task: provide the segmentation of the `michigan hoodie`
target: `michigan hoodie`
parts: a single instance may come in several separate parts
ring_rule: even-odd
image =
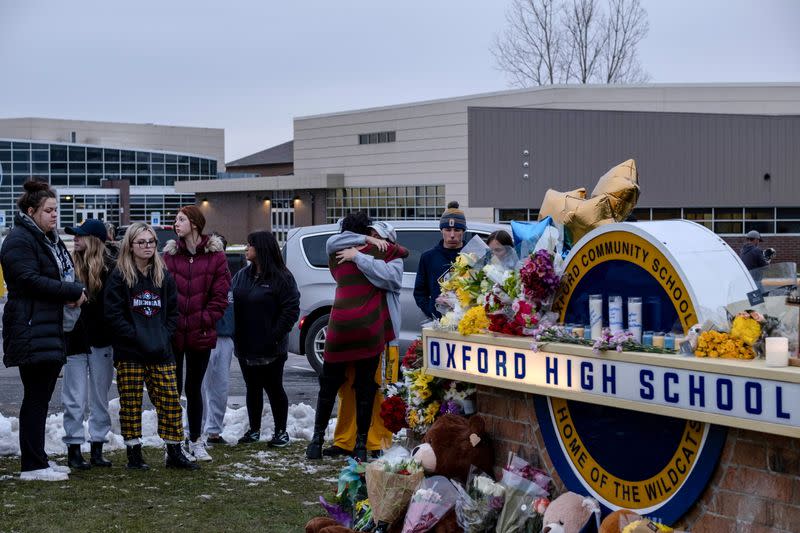
[[[107,324],[112,333],[112,341],[115,361],[129,361],[144,364],[163,364],[175,362],[171,340],[177,325],[178,315],[176,286],[173,277],[166,271],[161,288],[156,287],[151,278],[138,272],[137,280],[132,289],[128,287],[120,271],[116,268],[108,278],[104,301]]]

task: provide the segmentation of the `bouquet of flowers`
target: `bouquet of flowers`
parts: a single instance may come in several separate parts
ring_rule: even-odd
[[[598,354],[603,351],[614,350],[618,352],[627,351],[634,351],[652,353],[674,353],[674,351],[653,346],[640,344],[633,340],[633,336],[628,332],[620,332],[612,333],[609,328],[604,328],[599,339],[594,340],[577,337],[567,332],[563,326],[554,325],[548,320],[540,324],[532,333],[534,339],[531,345],[532,350],[537,351],[547,343],[554,342],[592,346],[594,354]]]
[[[373,519],[377,525],[376,532],[383,532],[388,531],[388,527],[403,514],[413,494],[424,477],[424,473],[420,464],[411,458],[408,451],[400,447],[394,447],[386,452],[382,459],[367,464],[365,473],[366,479],[367,492],[372,509]]]
[[[746,345],[742,339],[734,337],[729,333],[710,330],[701,333],[699,337],[695,351],[697,357],[725,358],[742,359],[753,359],[755,354],[751,346]]]
[[[780,320],[776,317],[748,309],[737,314],[732,321],[730,335],[735,339],[739,339],[746,345],[751,346],[758,357],[765,357],[765,338],[773,335],[780,325]]]
[[[547,301],[552,297],[558,287],[560,282],[560,278],[556,273],[553,261],[553,254],[546,250],[542,249],[533,253],[524,261],[519,274],[525,297],[538,306]]]
[[[419,487],[413,495],[405,517],[402,533],[423,533],[428,531],[452,509],[457,499],[458,493],[452,482],[443,476],[433,476],[423,480]]]
[[[534,516],[533,501],[538,498],[548,498],[551,479],[546,473],[532,466],[511,452],[500,483],[505,487],[505,502],[498,520],[496,533],[511,533],[522,532],[527,520]]]
[[[384,399],[381,404],[380,415],[386,428],[393,433],[398,433],[400,430],[408,427],[406,416],[408,406],[402,397],[396,395]]]
[[[455,485],[459,493],[455,508],[458,525],[463,528],[465,533],[480,533],[494,530],[498,516],[504,505],[505,488],[480,470],[472,466],[468,479],[466,489],[457,484]]]
[[[331,518],[348,528],[352,526],[363,504],[357,505],[366,499],[367,493],[365,482],[365,466],[351,458],[347,458],[347,465],[341,470],[338,480],[336,499],[336,503],[328,503],[324,497],[320,496],[320,503]]]

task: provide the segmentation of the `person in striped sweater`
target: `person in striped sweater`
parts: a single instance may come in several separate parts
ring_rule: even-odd
[[[367,454],[367,438],[372,416],[372,408],[377,387],[374,377],[386,344],[395,338],[385,291],[374,286],[354,262],[337,258],[333,252],[329,256],[329,267],[337,285],[327,331],[323,362],[313,436],[306,452],[307,459],[321,459],[324,436],[334,405],[338,390],[345,380],[345,373],[349,365],[353,366],[355,376],[353,384],[356,398],[356,439],[353,456],[363,461]],[[384,251],[369,242],[359,248],[360,252],[386,262],[408,256],[408,251],[399,245],[389,244]],[[371,222],[364,212],[356,212],[344,218],[341,225],[343,231],[367,236]]]

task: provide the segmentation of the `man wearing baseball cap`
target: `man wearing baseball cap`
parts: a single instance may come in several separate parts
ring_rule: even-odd
[[[423,253],[420,259],[413,293],[417,306],[430,319],[442,317],[435,307],[436,300],[440,294],[439,278],[448,271],[452,263],[456,258],[463,246],[463,236],[467,228],[465,214],[459,207],[458,202],[453,201],[448,204],[440,219],[440,227],[442,239],[435,247]]]
[[[763,241],[759,232],[751,229],[745,236],[746,242],[740,252],[740,256],[744,264],[748,270],[751,270],[762,267],[767,266],[768,263],[763,252],[759,246],[759,243]]]

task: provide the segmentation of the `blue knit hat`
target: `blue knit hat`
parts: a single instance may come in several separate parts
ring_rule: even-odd
[[[455,201],[451,201],[447,206],[447,208],[442,215],[440,219],[440,229],[452,228],[456,229],[465,230],[467,229],[465,215],[463,211],[459,209],[459,203]]]

